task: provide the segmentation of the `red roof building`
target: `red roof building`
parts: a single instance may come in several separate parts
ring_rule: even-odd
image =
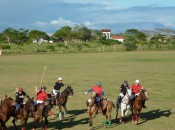
[[[123,42],[124,41],[124,37],[122,36],[111,36],[111,39],[121,41],[119,42]]]

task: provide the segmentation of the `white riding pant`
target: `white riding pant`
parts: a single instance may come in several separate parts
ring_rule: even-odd
[[[61,91],[53,89],[52,91],[55,96]]]

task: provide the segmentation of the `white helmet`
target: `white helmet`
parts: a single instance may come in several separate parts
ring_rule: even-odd
[[[62,77],[59,77],[58,80],[63,80]]]
[[[138,84],[141,82],[138,80],[136,80],[135,83]]]

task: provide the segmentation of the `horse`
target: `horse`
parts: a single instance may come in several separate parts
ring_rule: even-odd
[[[114,103],[110,100],[102,98],[100,102],[100,104],[103,104],[101,110],[102,108],[102,114],[103,114],[105,118],[104,127],[108,127],[106,126],[110,127],[111,123],[111,114],[113,106],[115,109],[115,107]],[[96,114],[100,112],[98,112],[99,107],[98,103],[94,100],[92,100],[94,96],[93,95],[94,95],[92,92],[92,96],[91,99],[88,100],[87,109],[87,111],[89,119],[89,129],[92,129],[93,123],[93,119]],[[107,123],[108,121],[108,125]]]
[[[61,121],[64,115],[65,117],[66,112],[67,114],[67,109],[66,105],[68,97],[69,96],[73,96],[74,95],[73,88],[72,90],[71,86],[67,86],[63,92],[61,92],[60,96],[56,96],[56,99],[54,95],[53,99],[54,97],[53,101],[53,105],[57,105],[56,106],[58,105],[59,109],[59,117]],[[64,112],[62,116],[62,113],[62,105],[64,109]]]
[[[143,101],[144,101],[148,100],[148,96],[145,89],[141,89],[138,96],[136,98],[135,96],[135,101],[133,103],[133,107],[132,118],[132,122],[135,122],[135,124],[138,124],[138,121],[140,117],[141,109],[142,111]]]
[[[37,105],[37,109],[34,115],[34,123],[33,130],[36,130],[36,126],[39,120],[41,124],[42,123],[43,117],[45,120],[45,122],[44,127],[42,125],[40,126],[44,128],[45,129],[43,130],[47,130],[48,119],[47,119],[49,115],[48,114],[50,110],[51,112],[52,104],[51,98],[50,100],[49,98],[44,101],[44,102]]]
[[[25,130],[26,124],[29,116],[31,115],[32,118],[34,115],[34,111],[35,107],[34,109],[34,104],[33,97],[32,99],[28,99],[26,103],[21,105],[19,112],[19,115],[18,113],[17,118],[21,120],[22,128],[22,130]]]
[[[14,119],[12,121],[13,124],[16,130],[17,130],[17,127],[15,123],[15,117],[16,103],[14,100],[6,95],[5,94],[5,99],[4,99],[0,108],[0,118],[1,126],[1,130],[5,130],[7,129],[6,124],[6,122],[11,118],[9,117],[14,117]]]
[[[30,117],[34,117],[35,108],[34,104],[34,100],[33,99],[35,98],[31,98],[30,100],[29,98],[25,104],[25,107],[29,116]]]
[[[120,107],[117,103],[116,106],[116,119],[117,121],[118,113],[119,108],[121,108],[121,112],[120,123],[124,124],[126,114],[127,114],[130,109],[132,112],[130,104],[130,100],[132,93],[133,92],[129,89],[127,89],[125,96],[124,95],[121,101],[121,105]]]

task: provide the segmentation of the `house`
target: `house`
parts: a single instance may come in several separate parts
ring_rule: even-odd
[[[105,36],[107,38],[105,39],[110,39],[110,35],[111,31],[110,29],[101,29],[102,36]]]
[[[121,41],[119,42],[123,42],[124,41],[124,37],[122,36],[111,36],[111,39]]]

